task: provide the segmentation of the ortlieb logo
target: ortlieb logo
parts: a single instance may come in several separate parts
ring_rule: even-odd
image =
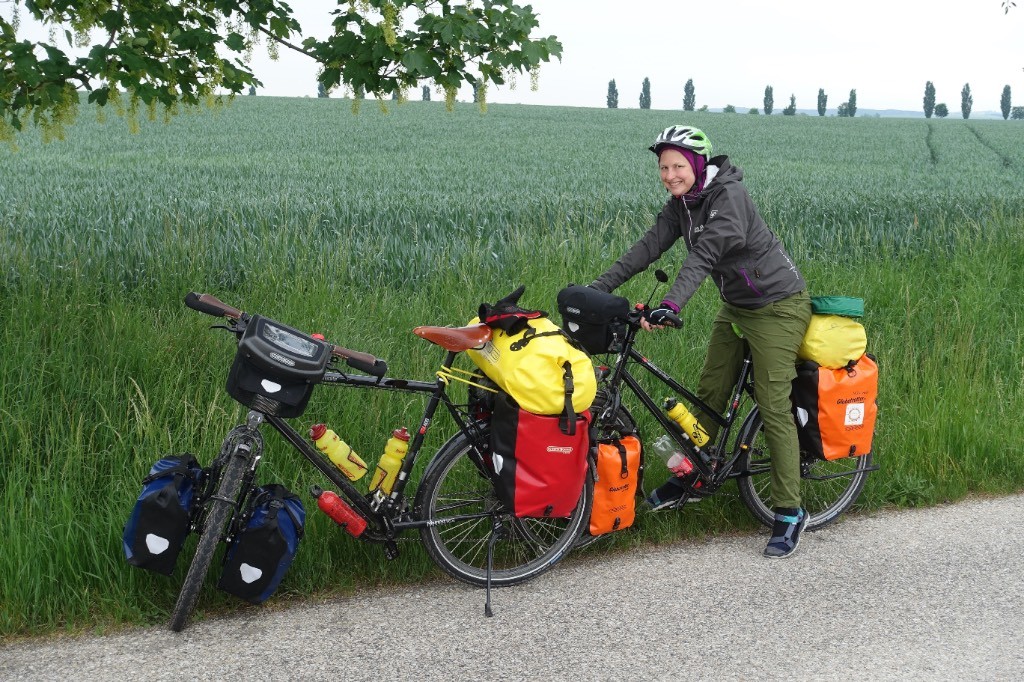
[[[295,361],[280,354],[276,352],[272,351],[269,354],[271,358],[282,364],[292,367],[296,365]]]
[[[575,449],[571,446],[557,446],[551,445],[546,447],[546,451],[550,453],[567,454],[572,454]]]
[[[581,314],[581,310],[577,308],[569,306],[566,306],[566,311],[570,313],[575,315],[579,315]]]
[[[480,354],[485,360],[493,365],[497,365],[500,361],[501,353],[490,340],[479,350]]]
[[[608,492],[616,492],[628,490],[630,487],[629,483],[624,484],[624,485],[616,487],[610,487]]]

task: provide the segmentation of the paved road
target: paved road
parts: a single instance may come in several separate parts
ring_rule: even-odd
[[[805,536],[797,556],[782,562],[758,557],[766,537],[750,535],[610,555],[598,553],[570,561],[527,585],[494,592],[495,617],[482,617],[484,592],[449,582],[358,596],[283,610],[255,608],[237,616],[193,624],[181,635],[156,627],[105,637],[20,643],[0,648],[0,680],[60,680],[73,675],[88,680],[336,679],[341,680],[615,680],[658,679],[931,680],[939,679],[1024,680],[1024,495],[941,507],[850,518],[833,528]]]

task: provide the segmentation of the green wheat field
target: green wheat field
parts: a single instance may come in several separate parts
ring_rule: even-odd
[[[171,579],[130,568],[121,551],[120,533],[150,464],[164,454],[189,451],[207,464],[244,412],[223,390],[234,347],[228,334],[208,329],[213,320],[183,307],[184,293],[196,290],[389,360],[392,375],[430,380],[442,353],[410,333],[419,324],[460,325],[479,307],[526,283],[525,305],[552,311],[560,287],[593,279],[649,226],[665,198],[648,144],[667,124],[697,124],[744,171],[752,195],[805,274],[813,293],[864,297],[870,350],[881,364],[880,415],[874,451],[881,470],[871,476],[857,509],[936,504],[974,494],[1006,494],[1024,489],[1024,191],[1024,123],[999,121],[850,119],[491,105],[486,115],[466,104],[447,114],[442,103],[409,103],[385,113],[370,105],[354,116],[347,100],[244,97],[225,108],[181,115],[169,124],[146,122],[135,136],[118,117],[101,123],[87,106],[66,141],[44,145],[30,132],[0,159],[0,636],[157,624],[168,617],[189,559],[190,541]],[[355,542],[315,509],[308,486],[325,482],[270,431],[260,482],[281,482],[302,495],[309,514],[306,538],[282,587],[267,605],[401,582],[442,579],[412,536],[392,563],[378,547]],[[295,427],[325,421],[372,464],[393,428],[418,424],[421,398],[323,387]],[[642,516],[635,527],[589,552],[626,551],[638,545],[731,532],[754,532],[755,524],[729,485],[722,495],[676,514]],[[643,350],[685,381],[695,381],[718,296],[706,284],[685,310],[686,329],[644,337]],[[215,591],[212,577],[200,598],[199,615],[253,608]],[[633,300],[646,300],[655,278],[639,276],[620,290]],[[434,450],[452,433],[450,421],[439,419],[427,442]],[[671,273],[685,257],[681,244],[661,262]]]

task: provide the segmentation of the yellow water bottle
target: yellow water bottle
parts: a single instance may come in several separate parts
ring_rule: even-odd
[[[368,489],[372,492],[379,489],[387,494],[391,493],[394,483],[408,451],[410,436],[406,427],[394,430],[385,447]]]
[[[695,445],[702,447],[709,442],[709,435],[696,418],[683,404],[670,398],[665,400],[664,405],[669,417],[679,425]]]
[[[349,480],[355,481],[361,478],[368,470],[368,466],[349,445],[342,440],[333,430],[329,429],[323,424],[316,424],[310,430],[309,436],[314,442],[315,446],[329,458]]]

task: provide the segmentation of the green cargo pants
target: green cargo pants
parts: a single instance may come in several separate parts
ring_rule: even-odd
[[[796,354],[806,331],[811,315],[810,297],[805,290],[780,301],[752,310],[723,304],[713,323],[705,362],[696,393],[708,406],[724,412],[739,373],[745,353],[744,342],[748,343],[752,354],[755,396],[764,424],[766,438],[771,458],[771,491],[774,507],[801,507],[799,447],[797,432],[791,409],[791,384],[796,375]],[[709,420],[700,420],[706,424],[713,440],[717,435],[718,427]],[[732,327],[733,323],[741,330],[744,338],[739,338]]]

